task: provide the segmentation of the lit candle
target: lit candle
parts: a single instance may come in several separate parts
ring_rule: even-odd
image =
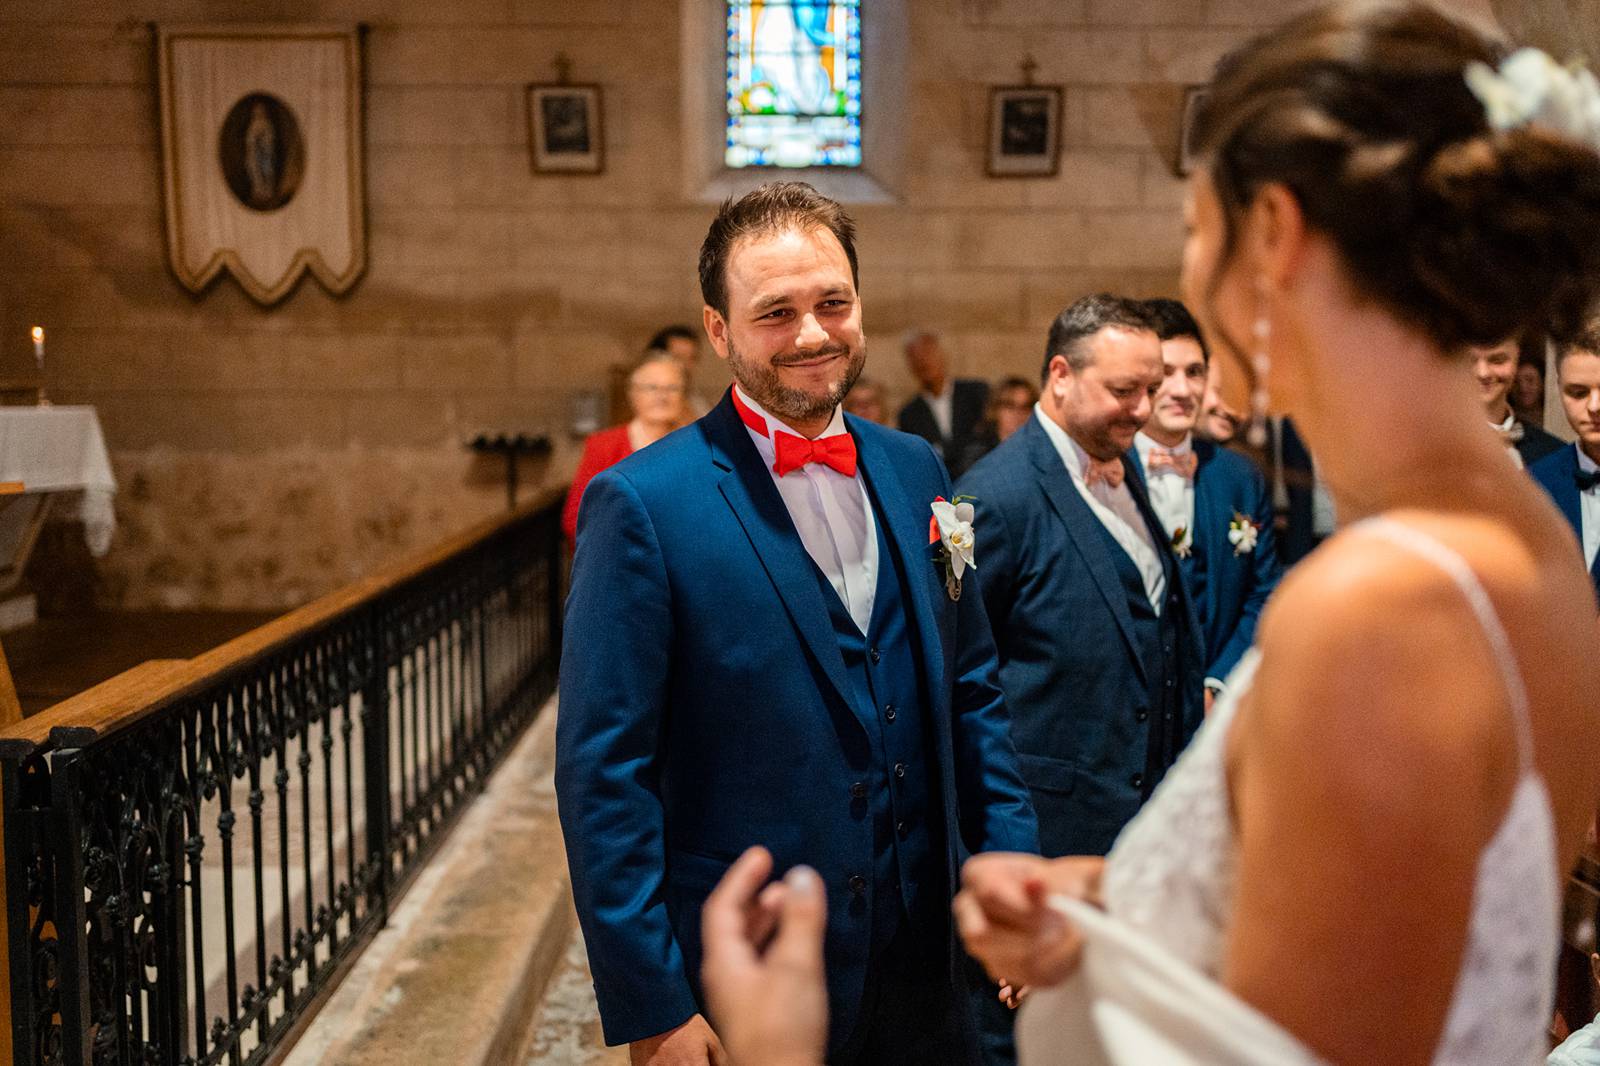
[[[31,328],[31,333],[37,365],[42,369],[44,357],[44,328],[36,325]]]

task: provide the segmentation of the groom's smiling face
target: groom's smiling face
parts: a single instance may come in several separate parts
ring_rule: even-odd
[[[727,360],[738,385],[764,408],[800,432],[813,434],[825,428],[835,409],[861,372],[865,359],[865,341],[861,323],[861,306],[847,255],[836,237],[825,228],[789,229],[741,238],[732,248],[726,265],[727,315],[705,307],[705,328],[718,355]]]

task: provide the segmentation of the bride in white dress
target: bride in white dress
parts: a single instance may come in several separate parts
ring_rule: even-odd
[[[1105,859],[982,855],[968,862],[955,912],[968,949],[1002,982],[1033,989],[1040,1012],[1079,965],[1085,930],[1094,951],[1124,935],[1151,949],[1156,960],[1216,991],[1219,1011],[1261,1021],[1260,1038],[1293,1050],[1269,1061],[1510,1066],[1538,1061],[1547,1049],[1562,878],[1576,857],[1600,792],[1600,635],[1592,589],[1570,529],[1484,424],[1462,350],[1535,331],[1574,332],[1600,292],[1600,89],[1532,51],[1513,55],[1474,29],[1417,3],[1324,7],[1251,43],[1220,68],[1199,133],[1202,163],[1190,186],[1183,291],[1212,343],[1232,405],[1292,414],[1348,526],[1287,576],[1263,616],[1255,648],[1185,755]],[[715,1018],[736,1063],[815,1063],[811,982],[820,889],[803,871],[754,895],[771,867],[759,851],[740,861],[706,909],[706,982]],[[1058,1061],[1132,1061],[1102,1029],[1100,1059],[1071,1045],[1085,1032],[1058,998],[1059,1014],[1024,1021],[1024,1066],[1032,1029],[1065,1050]],[[1083,930],[1050,901],[1069,896],[1104,908]],[[1193,1061],[1243,1061],[1220,1051]]]

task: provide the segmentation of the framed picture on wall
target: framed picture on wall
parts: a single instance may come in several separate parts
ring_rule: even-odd
[[[1185,177],[1193,170],[1197,156],[1195,134],[1198,116],[1209,95],[1209,86],[1201,85],[1187,87],[1183,99],[1175,169],[1178,176]]]
[[[532,167],[535,173],[599,174],[604,170],[604,142],[601,87],[597,85],[531,84],[527,88],[527,108]]]
[[[1012,86],[991,88],[988,129],[987,174],[993,177],[1034,177],[1055,175],[1059,169],[1062,92],[1060,86]]]

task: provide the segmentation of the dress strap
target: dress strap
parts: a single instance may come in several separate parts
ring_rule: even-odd
[[[1519,771],[1526,775],[1533,767],[1533,745],[1530,708],[1525,684],[1508,635],[1486,591],[1474,571],[1460,554],[1431,535],[1386,516],[1375,516],[1358,524],[1399,547],[1432,563],[1451,577],[1471,607],[1487,639],[1500,672],[1510,705],[1517,738]]]

